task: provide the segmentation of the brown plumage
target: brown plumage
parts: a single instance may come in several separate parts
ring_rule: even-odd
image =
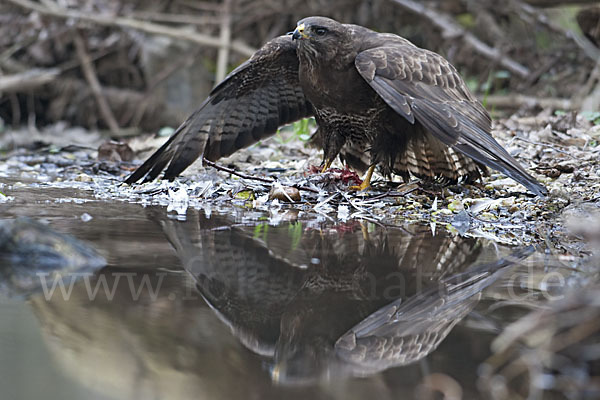
[[[474,98],[453,66],[440,55],[417,47],[405,39],[393,34],[381,34],[357,25],[341,24],[325,17],[309,17],[300,21],[293,35],[275,38],[266,44],[249,60],[234,71],[214,89],[198,111],[188,118],[169,140],[126,180],[129,184],[142,178],[153,179],[166,167],[165,178],[173,179],[201,155],[210,160],[228,155],[275,132],[278,126],[314,114],[319,128],[318,138],[324,151],[324,164],[328,164],[338,155],[353,167],[362,169],[379,165],[385,175],[396,173],[406,178],[411,174],[419,177],[454,182],[459,180],[474,181],[486,173],[485,165],[499,170],[522,184],[537,195],[545,195],[547,190],[491,137],[491,119],[484,107]]]
[[[311,105],[306,99],[299,84],[298,73],[298,59],[296,55],[295,45],[288,36],[281,36],[268,42],[247,61],[234,70],[218,85],[214,88],[199,109],[189,116],[169,139],[125,181],[130,184],[144,177],[146,181],[155,179],[166,168],[164,178],[171,180],[176,177],[200,156],[212,161],[231,154],[275,133],[279,126],[313,115]]]

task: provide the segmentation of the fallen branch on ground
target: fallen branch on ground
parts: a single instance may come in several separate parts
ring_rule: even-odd
[[[228,168],[211,161],[203,158],[203,163],[216,169],[239,177],[245,179],[259,181],[265,183],[269,183],[271,184],[277,182],[277,180],[272,178],[265,178],[254,176],[244,174],[234,170],[235,169]],[[304,186],[299,186],[294,185],[293,187],[297,188],[299,190],[307,191],[315,193],[319,193],[319,191],[315,189]]]

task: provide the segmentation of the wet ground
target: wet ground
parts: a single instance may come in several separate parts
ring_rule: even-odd
[[[289,205],[274,213],[233,205],[168,212],[166,207],[100,200],[91,191],[6,179],[2,192],[13,199],[3,205],[3,219],[27,215],[45,221],[53,230],[70,235],[92,246],[106,261],[106,266],[96,271],[30,271],[39,284],[27,293],[5,291],[0,307],[0,383],[4,399],[165,399],[378,398],[435,398],[433,391],[443,392],[449,398],[489,398],[490,378],[482,374],[482,365],[490,357],[492,340],[508,325],[540,301],[560,294],[574,273],[569,264],[533,248],[505,246],[483,238],[463,236],[431,224],[386,224],[360,219],[338,220],[314,211],[300,211]]]

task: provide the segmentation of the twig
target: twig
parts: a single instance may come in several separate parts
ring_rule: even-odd
[[[338,192],[334,192],[334,193],[330,195],[330,196],[316,204],[312,207],[312,210],[316,211],[323,207],[323,206],[327,204],[333,199],[342,193]]]
[[[590,40],[583,36],[577,34],[570,30],[567,30],[550,20],[547,15],[541,12],[535,7],[517,0],[512,0],[512,3],[516,5],[517,9],[517,14],[523,19],[530,23],[533,20],[545,26],[551,30],[568,38],[578,46],[584,53],[587,57],[594,61],[600,60],[600,51]]]
[[[586,83],[582,87],[580,91],[581,96],[576,97],[578,98],[584,98],[581,102],[581,110],[595,110],[600,108],[600,57],[594,69],[590,74],[589,78]]]
[[[272,184],[278,181],[272,178],[264,178],[255,176],[247,175],[230,168],[225,167],[207,159],[203,157],[203,163],[216,169],[239,177],[245,179],[258,181]],[[319,193],[319,191],[310,187],[295,185],[295,187],[299,190],[307,191],[315,193]]]
[[[20,124],[21,114],[21,110],[18,99],[17,95],[14,93],[10,93],[8,97],[10,102],[12,115],[12,124],[15,128],[16,127]]]
[[[371,222],[378,223],[378,219],[376,215],[375,215],[369,210],[362,208],[355,202],[353,202],[351,198],[349,198],[347,194],[340,191],[341,192],[339,192],[348,203],[351,207],[355,208],[358,212],[358,215],[353,214],[355,218],[356,217],[362,218],[366,220]],[[367,216],[363,215],[367,213]],[[384,217],[379,217],[382,218]]]
[[[219,24],[219,17],[213,16],[215,15],[203,16],[175,14],[141,11],[135,11],[130,13],[130,16],[137,19],[159,22],[173,23],[197,25],[215,25]]]
[[[10,58],[7,51],[0,56],[0,66],[11,71],[16,73],[8,75],[0,76],[0,92],[15,92],[32,90],[49,83],[53,83],[60,79],[60,75],[66,71],[81,65],[81,61],[77,59],[72,59],[49,69],[37,68],[27,69],[27,66],[19,64]],[[113,51],[112,49],[104,50],[89,54],[89,60],[94,61],[105,56]]]
[[[112,132],[118,132],[120,128],[109,106],[107,101],[102,92],[102,89],[97,77],[93,64],[85,48],[85,44],[79,32],[75,31],[74,34],[74,42],[77,55],[81,62],[81,66],[85,77],[95,98],[99,108],[99,110],[103,118]]]
[[[600,82],[600,58],[591,72],[588,78],[584,84],[580,88],[574,96],[576,96],[579,98],[583,98],[587,96],[592,93],[594,88],[597,81]]]
[[[561,59],[563,55],[562,51],[558,51],[552,58],[540,67],[533,72],[526,81],[521,84],[521,88],[528,88],[532,86],[539,80],[541,76],[547,72],[557,64]]]
[[[460,37],[477,52],[489,59],[496,61],[505,68],[523,78],[529,77],[530,69],[511,59],[496,48],[492,48],[480,40],[471,33],[462,28],[453,18],[446,14],[426,7],[420,3],[412,0],[391,0],[406,9],[423,17],[442,31],[444,37],[449,38]]]
[[[310,192],[319,194],[319,191],[313,188],[312,188],[305,186],[297,185],[293,185],[296,189]]]
[[[203,163],[212,167],[218,170],[226,172],[244,179],[254,180],[266,183],[274,183],[276,179],[269,178],[265,178],[247,175],[234,170],[235,169],[228,168],[218,164],[203,157]]]
[[[220,31],[220,37],[221,45],[218,52],[216,73],[215,80],[217,83],[222,81],[226,77],[229,55],[229,51],[231,39],[231,0],[223,0],[223,7]]]
[[[385,193],[372,197],[370,197],[366,200],[375,200],[382,199],[388,197],[403,197],[415,191],[420,190],[421,190],[421,187],[417,184],[405,184],[401,186],[406,186],[406,190],[396,191],[389,190]]]
[[[22,73],[0,76],[0,92],[9,92],[30,90],[50,82],[54,80],[58,76],[61,71],[57,68],[53,68],[49,69],[32,69]]]
[[[164,107],[163,103],[153,96],[149,96],[145,93],[129,89],[125,89],[109,86],[105,86],[102,91],[118,121],[121,115],[131,114],[131,108],[135,109],[137,105],[143,102],[147,102],[144,112],[144,116],[163,125],[176,124],[180,121],[176,113],[169,109]],[[49,83],[50,92],[53,99],[48,111],[55,118],[64,118],[66,107],[73,103],[75,95],[79,98],[89,98],[93,96],[88,83],[82,79],[59,77]],[[124,128],[118,134],[124,133]]]
[[[70,18],[81,21],[89,22],[105,26],[117,26],[125,28],[131,28],[153,34],[157,34],[190,41],[201,45],[218,48],[222,45],[221,40],[215,37],[182,29],[169,27],[158,24],[142,21],[131,18],[88,14],[81,13],[76,11],[59,7],[48,8],[38,3],[33,2],[29,0],[7,0],[15,5],[47,15],[66,19]],[[235,40],[231,42],[231,49],[245,56],[251,56],[256,50],[240,41]]]
[[[110,48],[104,48],[95,52],[89,53],[88,51],[89,59],[94,62],[112,53],[116,52],[120,48],[114,48],[108,47]],[[80,59],[70,59],[57,65],[56,64],[56,68],[60,70],[61,74],[71,69],[80,67],[81,63]]]
[[[559,146],[566,148],[569,148],[566,146],[556,145],[553,145],[545,143],[532,141],[523,137],[515,136],[510,140],[518,140],[523,141],[530,144],[537,145],[550,148],[557,152],[564,154],[569,157],[573,159],[578,159],[567,151],[562,150],[556,147]],[[539,167],[537,168],[533,168],[535,169],[539,169]]]
[[[181,1],[182,4],[195,10],[206,11],[217,11],[215,12],[221,11],[221,6],[217,3],[207,2],[196,0],[192,0],[186,1],[185,0]]]
[[[37,35],[32,35],[20,41],[13,44],[1,53],[0,54],[0,63],[1,63],[10,58],[13,54],[35,42],[37,39]]]

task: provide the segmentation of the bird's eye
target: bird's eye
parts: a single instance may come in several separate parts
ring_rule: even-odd
[[[328,29],[321,27],[315,29],[315,33],[319,36],[322,36],[326,34]]]

